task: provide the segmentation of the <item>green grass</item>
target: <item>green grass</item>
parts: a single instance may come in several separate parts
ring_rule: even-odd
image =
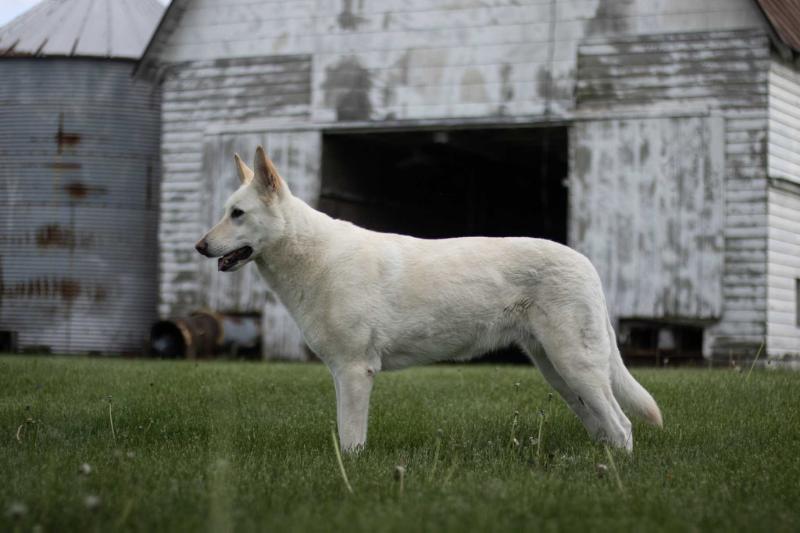
[[[0,531],[31,530],[37,523],[46,531],[173,530],[417,531],[562,530],[587,531],[798,531],[800,518],[800,374],[755,370],[752,375],[719,370],[641,370],[634,373],[658,400],[665,417],[664,431],[635,422],[635,455],[613,452],[613,466],[603,446],[592,443],[579,423],[533,368],[480,366],[420,368],[378,376],[372,402],[368,450],[356,457],[343,457],[354,494],[346,491],[330,439],[335,412],[333,384],[322,365],[137,361],[42,357],[1,357],[0,366]],[[17,521],[6,512],[18,501],[28,510]],[[402,495],[394,473],[397,465],[406,467]],[[88,495],[100,497],[100,505],[92,511],[84,504]],[[89,475],[78,472],[84,462],[92,466]],[[109,418],[109,396],[114,426],[113,438]],[[609,468],[598,476],[598,464]]]

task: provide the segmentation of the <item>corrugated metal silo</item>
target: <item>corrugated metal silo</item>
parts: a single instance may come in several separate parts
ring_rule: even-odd
[[[154,0],[122,0],[97,3],[85,0],[47,0],[0,30],[0,286],[0,331],[14,332],[21,348],[43,347],[58,353],[120,353],[141,351],[149,326],[157,316],[157,237],[159,172],[160,92],[156,86],[131,77],[134,61],[142,51],[164,8]]]

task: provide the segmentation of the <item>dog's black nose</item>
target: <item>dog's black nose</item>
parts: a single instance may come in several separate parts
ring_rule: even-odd
[[[202,255],[206,256],[207,257],[209,256],[208,249],[208,243],[204,240],[206,239],[201,239],[196,245],[195,247],[198,252]]]

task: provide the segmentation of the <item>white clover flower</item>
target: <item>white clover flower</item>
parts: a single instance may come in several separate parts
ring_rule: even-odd
[[[84,500],[84,504],[87,510],[91,511],[95,511],[99,508],[101,504],[101,500],[99,496],[93,495],[87,495]]]

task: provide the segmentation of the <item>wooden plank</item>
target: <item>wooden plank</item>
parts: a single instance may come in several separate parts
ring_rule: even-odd
[[[719,318],[722,313],[722,249],[723,205],[721,192],[724,168],[723,118],[690,118],[593,121],[580,123],[575,127],[571,175],[571,211],[577,219],[570,221],[572,245],[587,255],[598,266],[614,316],[664,318]]]

